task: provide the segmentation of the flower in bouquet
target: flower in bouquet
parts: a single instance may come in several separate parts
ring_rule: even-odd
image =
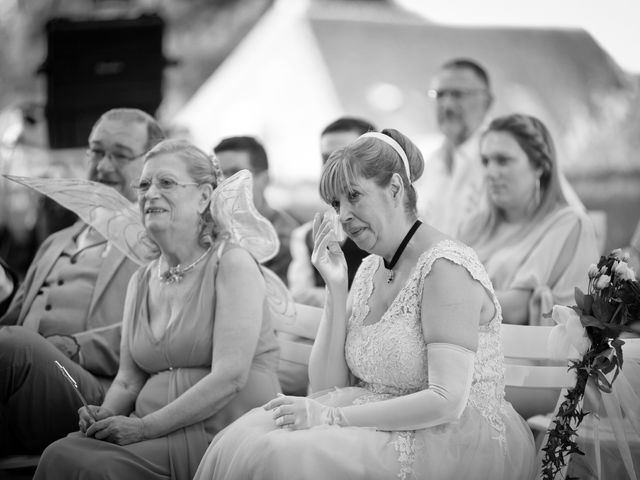
[[[569,369],[576,373],[576,384],[567,393],[549,430],[544,452],[542,473],[544,479],[553,479],[565,464],[565,455],[569,453],[582,454],[575,440],[578,427],[588,412],[584,412],[580,406],[589,379],[602,393],[611,393],[613,383],[620,372],[623,364],[621,332],[630,330],[629,325],[640,320],[640,285],[632,269],[627,265],[628,257],[618,248],[606,256],[602,256],[597,264],[591,265],[588,270],[589,284],[587,294],[575,288],[575,306],[569,307],[555,306],[551,315],[557,324],[550,335],[549,344],[552,353],[562,351],[569,360]]]

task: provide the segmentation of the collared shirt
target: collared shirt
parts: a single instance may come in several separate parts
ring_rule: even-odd
[[[39,325],[38,330],[41,335],[46,336],[58,334],[74,334],[85,330],[88,315],[98,275],[103,264],[104,258],[108,252],[107,243],[101,236],[93,234],[89,229],[85,229],[76,237],[70,240],[61,253],[40,288],[25,318],[25,324]]]
[[[460,227],[486,204],[484,172],[480,157],[480,135],[484,128],[479,128],[462,144],[455,148],[449,147],[445,141],[426,161],[423,176],[413,185],[417,192],[418,214],[429,224],[445,233],[454,237],[459,233]],[[447,166],[451,162],[451,169]],[[447,157],[453,155],[452,159]]]

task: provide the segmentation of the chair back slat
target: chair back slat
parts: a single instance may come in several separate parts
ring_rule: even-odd
[[[505,373],[506,397],[514,406],[518,412],[526,418],[538,413],[544,414],[557,410],[568,388],[575,384],[575,378],[568,370],[568,365],[549,358],[547,347],[549,335],[553,327],[543,326],[527,326],[502,324],[501,331],[505,361]],[[538,450],[538,469],[536,479],[542,478],[541,465],[543,451]],[[559,478],[564,478],[567,470],[566,464],[561,470]],[[541,446],[546,445],[547,437],[545,433]]]
[[[33,468],[37,467],[41,455],[33,454],[14,454],[16,455],[11,455],[0,457],[0,478],[4,478],[2,475],[2,471],[9,470],[22,469],[29,468]]]
[[[513,387],[530,388],[541,389],[539,388],[552,389],[558,389],[572,386],[575,382],[574,378],[568,371],[567,367],[563,366],[547,366],[527,365],[505,364],[505,385]]]
[[[547,344],[550,333],[553,327],[543,326],[530,326],[502,324],[501,330],[503,349],[505,360],[505,383],[507,387],[513,387],[543,389],[559,389],[572,386],[575,381],[573,376],[568,370],[568,365],[549,358],[547,351]]]
[[[550,333],[553,327],[547,326],[529,326],[502,324],[501,329],[503,348],[505,358],[516,358],[534,360],[548,360],[547,345],[547,341]]]

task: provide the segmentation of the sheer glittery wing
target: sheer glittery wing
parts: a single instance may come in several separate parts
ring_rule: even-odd
[[[143,265],[152,259],[152,246],[145,234],[138,208],[113,188],[99,183],[81,179],[43,179],[6,175],[5,177],[49,197],[78,215],[80,219],[94,228],[124,254],[136,263]],[[214,192],[211,204],[211,211],[218,228],[218,233],[227,234],[231,240],[247,249],[261,263],[273,258],[279,248],[279,240],[272,224],[257,212],[252,199],[252,181],[250,172],[243,170],[221,183]],[[291,295],[284,283],[269,269],[261,267],[265,275],[268,304],[272,312],[281,315],[293,315],[294,305]]]
[[[99,183],[81,179],[50,178],[42,179],[8,175],[4,175],[8,179],[28,187],[48,197],[77,214],[80,219],[91,226],[107,239],[124,254],[139,265],[147,264],[151,259],[151,245],[145,234],[137,205],[130,202],[113,188]]]
[[[238,244],[245,248],[261,263],[268,261],[276,255],[279,249],[279,240],[273,225],[258,212],[253,202],[252,193],[252,174],[247,170],[241,170],[221,183],[213,193],[211,205],[211,213],[218,227],[218,232],[229,236],[233,242]],[[266,267],[261,267],[263,272],[266,284],[266,292],[269,308],[273,314],[291,316],[295,314],[294,303],[290,292],[278,276]]]
[[[261,267],[265,279],[266,289],[266,297],[269,308],[273,314],[287,317],[293,319],[295,316],[295,304],[291,293],[281,279],[271,270],[266,267]]]
[[[211,212],[217,226],[218,233],[227,233],[233,241],[246,249],[261,263],[268,261],[276,255],[279,249],[279,240],[273,225],[258,212],[253,202],[252,193],[252,174],[247,170],[241,170],[221,183],[214,191],[211,202]]]

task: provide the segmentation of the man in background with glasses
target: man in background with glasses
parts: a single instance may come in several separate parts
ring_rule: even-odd
[[[0,453],[39,453],[51,442],[78,428],[77,410],[81,405],[74,392],[55,368],[55,359],[64,366],[75,380],[86,399],[92,404],[100,405],[109,382],[118,370],[121,325],[126,291],[129,279],[137,267],[93,229],[81,221],[72,226],[53,234],[43,242],[0,324]],[[159,125],[151,116],[137,109],[113,109],[102,115],[91,131],[86,157],[89,179],[113,187],[132,202],[137,198],[132,186],[140,177],[144,154],[164,137]]]
[[[479,155],[479,145],[480,135],[493,101],[489,76],[481,65],[471,59],[454,59],[443,64],[432,83],[429,95],[435,103],[439,130],[444,137],[441,145],[425,163],[425,172],[415,185],[418,195],[418,207],[420,213],[428,223],[446,233],[455,237],[462,223],[474,213],[482,201],[483,171]]]

